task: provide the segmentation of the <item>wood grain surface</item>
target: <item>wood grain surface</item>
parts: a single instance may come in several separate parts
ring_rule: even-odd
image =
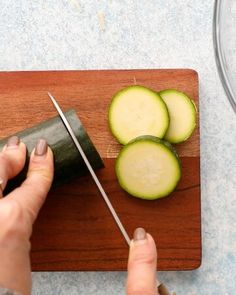
[[[154,201],[146,201],[137,199],[130,196],[119,187],[114,172],[115,159],[121,147],[112,136],[108,128],[107,115],[108,106],[114,93],[126,86],[136,84],[147,86],[157,91],[168,88],[175,88],[188,94],[198,106],[198,77],[195,71],[187,69],[175,70],[135,70],[69,71],[27,72],[0,72],[0,138],[8,136],[18,131],[32,126],[57,114],[50,102],[47,95],[48,90],[55,96],[63,110],[75,108],[83,124],[104,160],[106,167],[97,173],[115,208],[130,236],[136,227],[141,226],[153,235],[157,243],[158,253],[158,270],[190,270],[198,267],[201,262],[201,223],[200,200],[200,160],[199,137],[199,124],[190,140],[175,147],[181,158],[183,170],[183,176],[175,192],[166,198]],[[85,176],[51,191],[35,225],[32,240],[32,266],[34,270],[126,270],[128,248],[94,184],[90,176]]]

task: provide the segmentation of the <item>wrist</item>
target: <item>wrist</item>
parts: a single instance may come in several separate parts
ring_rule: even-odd
[[[7,252],[9,253],[15,251],[17,255],[17,251],[28,253],[30,252],[31,245],[30,242],[28,235],[23,232],[20,228],[14,227],[5,227],[0,234],[0,255],[1,257],[3,252]]]
[[[8,218],[1,219],[2,215],[0,218],[0,223],[3,225],[0,232],[0,286],[18,292],[23,295],[30,294],[31,282],[30,260],[29,256],[30,248],[30,243],[29,239],[30,235],[29,226],[23,223],[25,219],[20,216],[22,214],[14,214],[7,216]],[[7,211],[2,211],[5,213]]]
[[[23,295],[27,295],[30,294],[31,286],[31,279],[30,260],[29,256],[30,248],[30,242],[26,240],[13,239],[3,240],[0,239],[0,286],[18,292]]]

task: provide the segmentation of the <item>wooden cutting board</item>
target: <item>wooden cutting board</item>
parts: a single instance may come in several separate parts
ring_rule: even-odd
[[[132,70],[76,71],[20,72],[0,72],[0,138],[5,137],[23,129],[30,127],[57,114],[47,95],[47,91],[51,91],[64,111],[73,107],[76,111],[105,162],[105,169],[98,171],[97,174],[109,196],[112,203],[130,236],[136,227],[144,227],[156,240],[158,251],[158,270],[188,270],[198,268],[201,262],[201,224],[200,201],[200,171],[199,128],[197,128],[189,141],[176,147],[182,160],[183,176],[175,192],[166,198],[154,201],[145,201],[131,197],[119,187],[114,172],[115,157],[120,149],[119,145],[110,133],[108,126],[107,117],[108,106],[114,93],[126,86],[136,84],[147,86],[157,91],[167,88],[174,88],[185,92],[193,99],[198,107],[198,74],[192,70],[179,69],[175,70]],[[77,270],[126,270],[128,248],[125,242],[95,186],[90,176],[85,176],[51,191],[35,225],[32,240],[32,270],[48,271]]]

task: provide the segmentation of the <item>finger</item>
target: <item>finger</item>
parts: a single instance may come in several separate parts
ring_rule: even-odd
[[[31,154],[28,172],[26,180],[22,184],[19,188],[15,189],[8,197],[13,198],[19,202],[20,202],[25,211],[29,213],[32,223],[34,222],[37,216],[39,211],[43,204],[45,200],[52,183],[54,170],[53,167],[53,154],[47,143],[44,139],[40,139],[37,144],[35,149],[33,150]]]
[[[26,147],[24,143],[20,142],[20,140],[17,136],[13,136],[8,139],[7,143],[0,154],[0,198],[2,195],[2,193],[6,186],[8,180],[16,176],[23,168],[25,164],[26,156]]]
[[[146,233],[144,229],[139,228],[134,231],[134,238],[131,242],[129,255],[128,266],[128,272],[127,285],[126,289],[128,295],[137,295],[142,294],[153,295],[157,295],[156,267],[157,263],[157,253],[155,243],[151,235]]]

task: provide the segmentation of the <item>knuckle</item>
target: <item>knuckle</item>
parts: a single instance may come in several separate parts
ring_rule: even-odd
[[[41,207],[45,200],[50,187],[51,181],[51,180],[48,175],[40,173],[32,173],[32,171],[28,174],[27,178],[21,186],[21,187],[26,195],[27,203],[27,208],[26,212],[30,219],[31,223],[33,223],[37,217],[38,211]]]
[[[45,191],[45,189],[41,182],[37,179],[33,180],[29,178],[27,182],[26,180],[23,184],[23,186],[26,191],[27,195],[32,196],[31,202],[32,201],[33,203],[36,199],[39,200],[44,199]]]
[[[35,208],[34,204],[36,200],[42,202],[43,197],[39,191],[38,187],[35,187],[34,184],[28,181],[25,181],[21,186],[21,188],[17,188],[20,190],[23,189],[23,193],[25,196],[26,198],[27,196],[29,197],[25,199],[24,206],[24,217],[27,222],[28,223],[26,224],[31,226],[30,231],[31,233],[32,228],[32,224],[33,224],[37,216],[37,212],[35,209]]]
[[[29,177],[33,175],[38,178],[38,182],[42,182],[48,184],[50,184],[52,181],[52,174],[49,170],[42,167],[33,167],[35,168],[31,168],[30,171],[29,171],[27,176],[29,176]]]
[[[136,264],[134,265],[140,264],[151,265],[155,264],[156,260],[156,256],[155,253],[149,252],[151,253],[146,252],[148,253],[136,253],[135,257],[134,258],[132,262],[131,260],[131,264]]]
[[[46,182],[48,184],[50,184],[52,181],[52,175],[47,169],[46,172],[45,170],[43,174],[42,172],[42,177],[45,183]]]

